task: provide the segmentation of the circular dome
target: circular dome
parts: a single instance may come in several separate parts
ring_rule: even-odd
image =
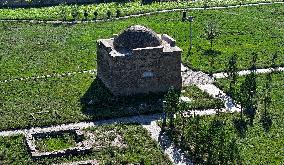
[[[155,47],[161,45],[162,41],[161,40],[155,32],[153,31],[152,30],[140,25],[136,25],[130,27],[125,30],[115,38],[114,39],[114,47],[119,49],[120,48],[134,49],[136,48]]]

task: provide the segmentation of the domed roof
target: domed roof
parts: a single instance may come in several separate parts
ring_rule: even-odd
[[[136,25],[130,27],[125,30],[115,38],[114,39],[114,47],[119,49],[120,48],[134,49],[136,48],[155,47],[161,45],[162,41],[161,40],[155,32],[153,31],[152,30],[140,25]]]

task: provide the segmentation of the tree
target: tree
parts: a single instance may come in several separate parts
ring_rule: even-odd
[[[185,123],[186,125],[185,120],[184,112],[187,110],[188,110],[188,106],[186,102],[182,101],[179,103],[179,114],[181,122],[182,127],[181,130],[182,128],[181,132],[181,136],[180,141],[181,141],[181,145],[184,146],[185,134]]]
[[[205,9],[209,7],[210,7],[211,3],[212,3],[211,0],[203,0],[203,8]]]
[[[261,117],[261,118],[260,122],[261,120],[264,129],[266,130],[264,131],[268,131],[270,128],[272,124],[272,120],[271,117],[267,111],[271,105],[272,101],[271,97],[272,83],[272,74],[274,73],[270,73],[266,75],[265,87],[263,92],[263,96],[262,100],[264,105],[264,113]]]
[[[168,116],[169,114],[170,123],[170,127],[173,128],[174,126],[173,119],[174,121],[174,115],[177,111],[178,109],[179,99],[179,95],[172,86],[171,88],[170,86],[170,88],[165,96],[165,112],[166,112]]]
[[[83,14],[84,16],[84,20],[87,21],[88,19],[88,11],[86,10],[85,9]]]
[[[78,9],[77,5],[74,5],[72,8],[72,13],[71,14],[73,18],[73,22],[74,21],[77,19],[78,15]]]
[[[252,64],[250,68],[251,73],[252,72],[256,72],[256,64],[258,56],[257,53],[253,52],[252,55]]]
[[[119,18],[121,16],[121,12],[118,8],[116,11],[116,18]]]
[[[65,4],[60,4],[59,7],[59,15],[62,20],[62,21],[66,21],[66,8]]]
[[[256,113],[256,77],[253,71],[249,75],[247,75],[245,79],[242,83],[240,87],[239,98],[239,103],[240,101],[242,108],[242,112],[240,113],[243,113],[248,116],[251,120],[251,124],[253,120]]]
[[[253,53],[252,60],[252,64],[250,72],[250,74],[246,76],[245,82],[246,86],[247,97],[248,97],[246,102],[245,103],[245,111],[244,111],[246,115],[250,118],[250,122],[251,126],[253,124],[253,120],[256,114],[257,106],[256,90],[257,86],[256,81],[256,73],[255,75],[256,70],[257,54],[255,53]]]
[[[217,96],[219,98],[215,101],[214,108],[216,109],[216,113],[218,117],[222,109],[224,104],[222,98],[221,100],[222,94],[220,91]]]
[[[276,62],[276,61],[278,57],[278,56],[277,52],[275,52],[272,57],[271,64],[272,68],[275,69],[277,65]]]
[[[207,22],[204,31],[205,29],[205,36],[208,41],[210,41],[211,46],[211,50],[212,50],[213,44],[213,40],[217,38],[220,34],[219,27],[218,28],[218,23],[216,21],[212,20],[208,21],[210,22]]]
[[[271,97],[272,83],[272,76],[271,76],[272,74],[270,73],[266,75],[265,88],[263,94],[264,111],[264,116],[267,116],[267,110],[270,106],[272,101]]]
[[[95,10],[93,14],[94,16],[93,20],[96,21],[98,16],[98,12],[96,11]]]
[[[232,98],[235,92],[235,87],[238,76],[237,69],[237,59],[236,54],[234,54],[230,57],[227,68],[227,73],[229,81],[229,94]]]
[[[110,10],[108,10],[107,13],[107,19],[110,19],[112,14]]]
[[[236,96],[237,100],[240,104],[241,105],[241,109],[240,116],[241,120],[243,120],[243,108],[247,103],[248,97],[247,92],[247,88],[246,83],[247,82],[243,81],[240,86],[239,91],[239,92]]]
[[[5,164],[8,162],[5,162],[6,157],[7,153],[7,149],[5,148],[1,148],[0,146],[0,164]]]

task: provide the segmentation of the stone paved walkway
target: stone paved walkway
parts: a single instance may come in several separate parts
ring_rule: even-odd
[[[55,74],[45,75],[29,77],[14,78],[5,80],[0,80],[0,83],[6,83],[20,81],[24,81],[37,80],[41,79],[56,78],[60,78],[68,76],[72,76],[78,74],[88,73],[92,74],[96,74],[97,70],[96,69],[93,69],[89,70],[85,70],[74,72],[59,73]]]
[[[273,69],[275,68],[259,69],[257,69],[256,72],[256,74],[259,74],[270,73],[274,71],[284,72],[282,71],[284,71],[284,67],[276,67],[278,68]],[[221,73],[217,73],[213,74],[213,77],[217,79],[222,78],[226,78],[227,76],[228,75],[224,72],[219,72]],[[252,72],[249,70],[241,70],[243,71],[239,71],[238,74],[240,76],[242,76],[250,74]]]
[[[162,149],[172,162],[177,165],[189,165],[193,164],[191,160],[186,157],[182,150],[173,144],[169,138],[165,133],[161,131],[161,128],[157,125],[156,121],[152,121],[150,125],[142,125],[149,133],[152,138],[153,139],[158,142]]]
[[[210,84],[214,82],[212,78],[208,75],[200,71],[194,71],[190,69],[183,65],[181,65],[182,77],[182,82],[183,86],[193,85],[204,84]]]
[[[182,65],[182,76],[183,86],[186,86],[194,84],[195,85],[200,89],[208,94],[213,97],[216,98],[222,99],[224,102],[225,110],[228,112],[239,112],[240,110],[239,106],[234,104],[232,99],[221,90],[213,84],[214,80],[208,75],[200,71],[193,71],[188,68],[187,67]],[[211,110],[206,110],[201,112],[197,111],[196,112],[196,113],[200,113],[204,115],[216,114],[216,110],[215,112]]]

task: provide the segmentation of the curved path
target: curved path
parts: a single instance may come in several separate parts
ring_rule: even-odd
[[[74,72],[59,73],[55,74],[45,75],[29,77],[25,77],[9,79],[5,80],[0,80],[0,84],[2,83],[6,83],[20,81],[24,81],[37,80],[41,79],[56,78],[60,78],[68,76],[72,76],[78,74],[90,73],[91,74],[96,74],[97,70],[96,69],[93,69],[89,70],[85,70]]]
[[[284,67],[276,67],[278,68],[273,68],[261,69],[257,69],[255,73],[258,74],[262,74],[274,72],[282,72],[284,71]],[[213,74],[213,77],[217,79],[221,78],[225,78],[227,77],[227,73],[223,72],[219,72],[221,73],[217,73]],[[239,71],[238,74],[239,76],[243,76],[247,75],[251,73],[251,70],[241,70],[243,71]]]

